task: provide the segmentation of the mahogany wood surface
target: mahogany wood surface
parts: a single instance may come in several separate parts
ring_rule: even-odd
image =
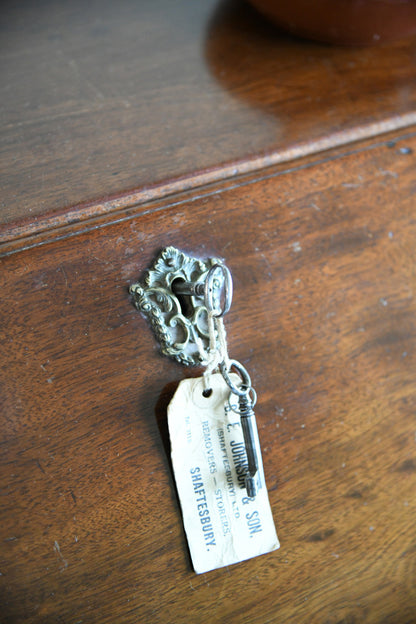
[[[416,123],[415,38],[382,47],[353,49],[332,47],[294,39],[279,32],[244,2],[209,0],[114,0],[57,2],[52,0],[14,2],[2,1],[0,106],[2,126],[0,160],[1,179],[0,220],[4,238],[18,238],[34,231],[55,228],[57,214],[61,224],[89,218],[94,211],[118,211],[122,194],[128,192],[123,205],[151,200],[156,191],[160,196],[281,161]],[[167,181],[176,180],[174,189]]]
[[[294,162],[285,169],[277,166],[231,182],[203,187],[195,194],[128,210],[118,223],[103,223],[87,232],[67,231],[63,238],[6,256],[1,261],[0,327],[2,351],[0,381],[2,391],[0,560],[1,618],[2,623],[202,623],[410,624],[416,622],[416,390],[415,383],[416,333],[415,166],[416,134],[395,135]],[[160,355],[151,330],[129,300],[128,285],[142,275],[160,249],[171,244],[197,256],[223,256],[235,277],[235,300],[226,321],[230,354],[247,365],[260,398],[256,410],[270,499],[281,544],[280,551],[199,576],[192,571],[166,448],[166,405],[177,381],[199,371],[184,369]]]

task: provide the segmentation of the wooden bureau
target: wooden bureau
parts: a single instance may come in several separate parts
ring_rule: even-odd
[[[416,621],[416,301],[416,175],[416,39],[374,48],[339,48],[298,40],[278,32],[247,6],[238,2],[151,0],[90,3],[39,2],[5,3],[3,11],[1,104],[2,118],[0,241],[1,265],[1,480],[0,621],[5,624],[176,623],[410,624]],[[166,408],[178,381],[201,371],[182,367],[162,356],[148,324],[133,306],[127,291],[167,244],[199,257],[224,257],[236,282],[233,305],[226,319],[230,353],[249,368],[259,396],[256,411],[269,496],[282,548],[276,552],[202,575],[193,573],[169,459]]]

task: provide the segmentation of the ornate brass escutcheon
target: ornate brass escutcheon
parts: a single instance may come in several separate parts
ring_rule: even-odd
[[[209,296],[220,309],[219,297],[226,280],[226,274],[222,271],[211,271],[215,266],[224,267],[219,259],[212,258],[205,261],[191,257],[173,247],[167,247],[158,256],[152,266],[146,273],[143,280],[132,285],[130,289],[136,307],[145,314],[152,326],[163,353],[180,363],[188,365],[197,365],[201,363],[201,352],[206,351],[209,344],[206,301],[207,297],[207,274],[213,275]]]

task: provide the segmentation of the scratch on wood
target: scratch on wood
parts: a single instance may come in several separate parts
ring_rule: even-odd
[[[376,175],[387,176],[393,177],[394,178],[398,178],[398,176],[397,172],[392,171],[388,170],[384,170],[381,168],[380,167]]]
[[[332,536],[335,532],[336,531],[333,528],[327,529],[319,531],[307,537],[307,541],[312,542],[320,542]]]
[[[57,554],[61,560],[64,566],[64,568],[68,567],[68,563],[67,562],[64,558],[61,552],[59,544],[55,539],[54,545],[54,549]]]
[[[45,471],[42,466],[39,460],[36,460],[36,464],[39,469],[40,469],[43,474],[46,474]]]
[[[59,266],[61,267],[58,267],[57,271],[61,271],[62,274],[65,280],[66,287],[68,287],[68,281],[66,273],[63,267],[64,266]]]

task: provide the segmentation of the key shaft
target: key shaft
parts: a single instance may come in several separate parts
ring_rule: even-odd
[[[255,497],[258,489],[257,479],[258,475],[259,465],[257,445],[258,445],[258,438],[255,414],[253,408],[248,392],[239,396],[239,407],[241,422],[247,457],[248,467],[247,473],[245,479],[245,483],[248,496],[251,498]]]

